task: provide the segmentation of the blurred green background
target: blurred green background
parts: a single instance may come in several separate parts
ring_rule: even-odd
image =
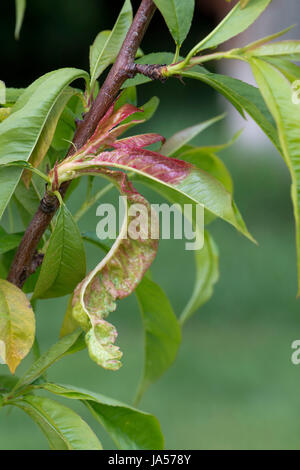
[[[258,148],[254,143],[247,148],[238,143],[220,154],[232,173],[235,185],[235,198],[250,230],[260,245],[255,246],[221,221],[214,222],[210,229],[220,249],[220,280],[216,286],[213,298],[184,326],[182,345],[176,362],[163,378],[149,389],[140,403],[140,408],[157,415],[166,439],[166,449],[300,449],[300,368],[291,363],[291,342],[300,338],[299,302],[296,298],[296,271],[294,225],[289,194],[290,179],[281,157],[270,147]],[[41,74],[62,66],[87,67],[88,47],[99,30],[110,27],[122,2],[116,1],[115,8],[107,8],[107,2],[89,1],[40,2],[31,0],[19,44],[12,39],[13,23],[13,9],[10,1],[5,1],[4,13],[0,20],[0,40],[6,44],[0,77],[9,86],[25,86]],[[143,357],[143,334],[136,300],[133,296],[121,302],[110,318],[119,330],[118,343],[124,353],[123,367],[117,372],[104,371],[91,361],[85,351],[64,359],[50,369],[48,379],[63,383],[69,383],[103,393],[128,403],[132,403],[141,372]],[[139,105],[155,94],[162,100],[155,118],[138,129],[161,133],[167,137],[178,130],[214,116],[222,111],[222,104],[210,89],[198,83],[169,81],[166,85],[149,84],[139,88]],[[192,291],[194,272],[193,254],[184,250],[184,241],[162,241],[152,270],[154,279],[166,290],[178,315]],[[34,423],[20,411],[3,409],[0,415],[0,449],[48,449],[46,441]],[[57,340],[67,301],[63,299],[39,302],[37,310],[37,335],[43,351]],[[143,46],[145,52],[172,48],[172,43],[158,16]],[[221,143],[231,137],[222,122],[195,139],[196,145]],[[106,448],[115,448],[102,429],[88,414],[85,408],[63,400],[78,411],[93,427]],[[93,208],[80,224],[82,231],[95,231],[98,219]],[[85,195],[85,180],[67,204],[74,211]],[[190,42],[212,25],[211,18],[201,19],[200,26],[193,25]],[[87,252],[90,267],[103,255],[96,248],[89,246]],[[30,355],[16,372],[20,375],[33,359]],[[143,191],[151,202],[160,202],[159,198],[148,190]],[[109,195],[103,201],[116,200],[117,194]],[[0,374],[8,373],[6,366],[0,366]],[[97,181],[94,189],[99,189],[102,181]]]

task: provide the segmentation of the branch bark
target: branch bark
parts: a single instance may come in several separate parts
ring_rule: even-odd
[[[154,13],[156,8],[153,0],[142,0],[139,8],[118,55],[118,56],[89,112],[85,115],[83,121],[78,122],[72,145],[68,152],[68,156],[74,153],[74,148],[80,149],[93,134],[99,121],[111,105],[125,81],[129,78],[133,77],[138,71],[135,66],[134,61],[137,51]],[[59,203],[56,197],[46,192],[41,202],[37,211],[28,227],[20,244],[10,269],[7,280],[21,288],[32,272],[32,261],[36,251],[39,241],[49,225],[59,205]],[[69,182],[63,184],[59,190],[63,198],[69,186]]]

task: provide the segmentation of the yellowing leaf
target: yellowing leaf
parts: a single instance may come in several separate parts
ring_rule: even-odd
[[[2,353],[1,356],[8,366],[11,372],[14,373],[21,360],[27,355],[31,348],[34,340],[35,332],[35,320],[32,308],[25,294],[17,287],[5,280],[0,279],[0,340]]]

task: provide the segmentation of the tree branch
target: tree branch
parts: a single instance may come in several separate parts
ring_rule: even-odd
[[[135,66],[134,61],[137,51],[154,13],[156,8],[152,0],[142,0],[139,8],[118,55],[118,56],[89,112],[85,115],[83,120],[78,123],[72,144],[68,152],[68,156],[75,152],[75,148],[80,149],[92,135],[94,132],[98,123],[113,102],[124,82],[129,78],[133,77],[138,71]],[[10,269],[7,280],[19,287],[22,287],[27,278],[32,274],[32,262],[37,247],[40,240],[50,223],[59,205],[58,201],[56,197],[46,192],[37,211],[28,227],[20,244]],[[69,182],[63,184],[59,190],[63,198],[69,186]]]

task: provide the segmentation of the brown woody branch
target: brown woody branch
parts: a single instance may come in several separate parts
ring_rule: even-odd
[[[159,78],[159,74],[156,66],[147,69],[147,66],[136,66],[134,60],[139,46],[151,20],[156,8],[152,0],[142,0],[140,5],[115,62],[89,112],[85,115],[83,121],[78,122],[72,145],[68,152],[68,156],[75,152],[74,148],[80,149],[92,135],[94,132],[98,123],[113,102],[123,84],[128,78],[132,78],[137,73],[144,73],[151,78]],[[46,192],[35,215],[27,229],[19,246],[8,275],[8,281],[19,287],[22,287],[27,278],[32,274],[32,266],[37,264],[35,257],[36,250],[40,240],[50,223],[59,205],[59,203],[56,197]],[[63,184],[59,190],[63,198],[69,186],[69,182]]]

